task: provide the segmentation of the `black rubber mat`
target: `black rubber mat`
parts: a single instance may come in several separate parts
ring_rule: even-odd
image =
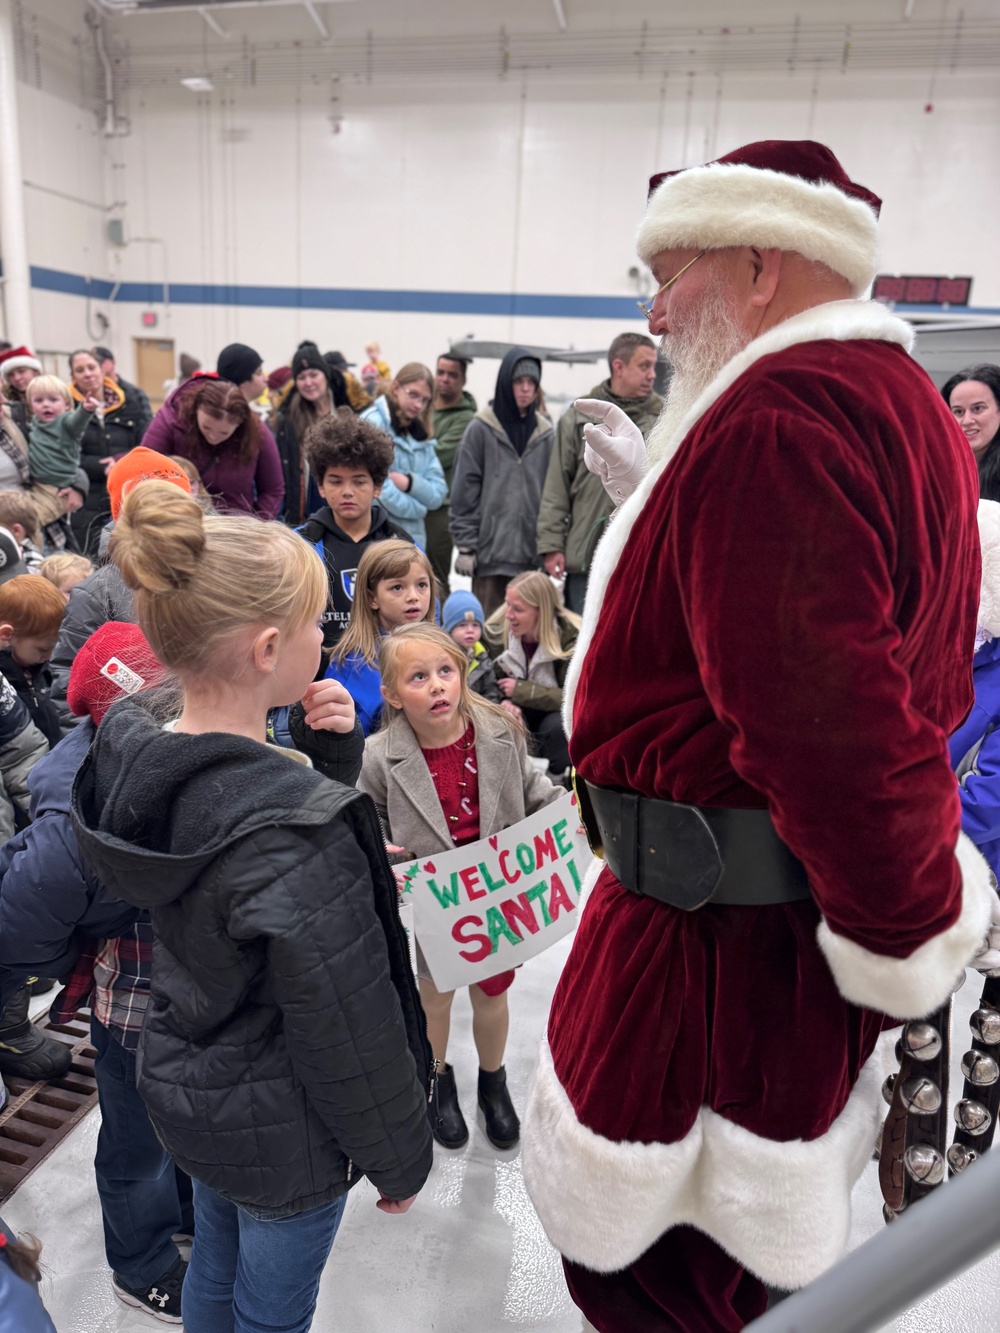
[[[68,1044],[74,1053],[71,1067],[65,1078],[49,1081],[31,1081],[8,1076],[4,1079],[8,1093],[7,1105],[0,1113],[0,1204],[10,1196],[26,1178],[97,1103],[97,1090],[93,1072],[95,1053],[89,1042],[89,1011],[80,1010],[70,1023],[54,1025],[45,1020],[36,1024],[48,1035]]]

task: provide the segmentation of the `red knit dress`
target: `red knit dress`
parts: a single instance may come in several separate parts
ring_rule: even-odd
[[[455,845],[460,846],[476,841],[481,837],[478,780],[474,725],[470,722],[463,736],[450,746],[421,750]],[[507,990],[514,979],[514,968],[476,983],[488,996],[496,996]]]

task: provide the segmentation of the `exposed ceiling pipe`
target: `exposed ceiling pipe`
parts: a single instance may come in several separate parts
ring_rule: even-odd
[[[220,37],[226,40],[231,39],[231,33],[221,25],[205,7],[200,7],[198,11],[205,23]]]
[[[91,29],[97,55],[104,72],[104,98],[105,110],[103,134],[107,137],[114,137],[119,132],[114,97],[114,84],[112,67],[104,45],[103,21],[88,9],[84,16],[87,24]]]
[[[198,11],[204,18],[206,10],[300,6],[304,4],[317,26],[329,36],[322,19],[311,0],[218,0],[206,5],[203,0],[148,0],[147,4],[136,0],[89,0],[90,5],[101,12],[117,16],[141,14],[153,14],[190,11]],[[355,0],[330,0],[337,3],[353,3]]]
[[[324,39],[328,39],[330,34],[323,20],[317,11],[314,4],[306,0],[304,7],[321,35]]]
[[[567,21],[563,5],[562,0],[553,0],[553,6],[558,24],[561,30],[566,31],[568,27]]]
[[[903,13],[904,20],[910,20],[912,19],[915,7],[915,0],[905,0],[904,15]]]

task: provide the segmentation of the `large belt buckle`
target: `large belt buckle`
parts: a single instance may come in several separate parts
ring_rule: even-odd
[[[600,859],[605,859],[604,848],[590,796],[585,781],[580,777],[574,766],[571,770],[571,786],[576,799],[578,812],[585,831],[588,844],[593,855]]]

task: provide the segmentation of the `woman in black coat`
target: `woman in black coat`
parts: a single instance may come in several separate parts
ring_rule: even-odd
[[[102,530],[111,518],[106,482],[107,473],[116,460],[140,443],[151,420],[148,399],[130,384],[124,387],[104,376],[93,350],[82,349],[72,353],[70,359],[70,393],[78,402],[91,393],[102,399],[105,406],[88,425],[82,441],[81,465],[90,481],[90,492],[83,505],[72,516],[72,526],[81,550],[91,556],[98,552]]]
[[[350,406],[343,374],[327,362],[314,342],[302,342],[297,349],[292,361],[293,387],[270,423],[281,457],[285,486],[284,522],[294,527],[301,525],[323,502],[303,457],[302,446],[305,433],[312,424],[342,407]]]

